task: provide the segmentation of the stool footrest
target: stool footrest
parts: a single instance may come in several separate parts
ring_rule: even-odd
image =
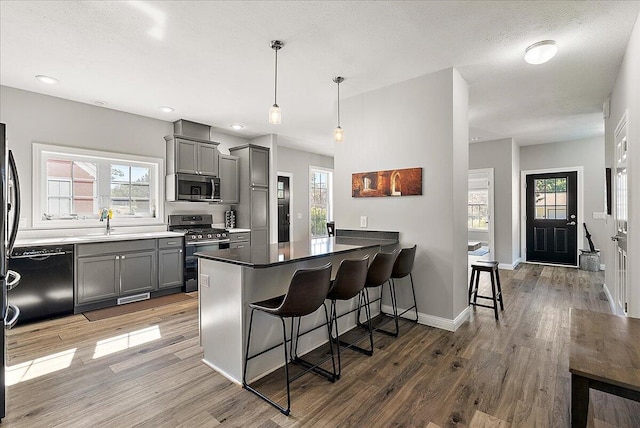
[[[493,297],[488,296],[476,295],[477,298],[481,298],[491,300],[493,300]],[[496,300],[500,300],[501,298],[501,293],[497,293],[496,298]]]
[[[335,382],[336,376],[332,373],[318,366],[328,360],[332,357],[329,357],[319,362],[314,364],[310,362],[299,357],[295,357],[291,362],[301,366],[307,368],[305,371],[291,378],[290,381],[296,380],[296,379],[310,371],[311,371],[326,378],[331,382]]]
[[[339,346],[341,345],[348,349],[352,349],[364,354],[368,356],[372,356],[373,354],[373,350],[368,350],[364,348],[358,346],[354,343],[350,343],[340,340],[338,340],[339,344]],[[359,338],[358,341],[364,339],[362,338],[368,337],[368,333]]]
[[[493,306],[486,305],[478,303],[472,303],[474,302],[470,303],[470,305],[483,307],[493,309],[495,309],[495,307]]]

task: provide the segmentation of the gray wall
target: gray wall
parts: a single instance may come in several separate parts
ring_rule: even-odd
[[[500,262],[501,267],[510,267],[516,265],[520,260],[519,239],[519,182],[518,153],[517,146],[511,138],[474,143],[469,145],[469,169],[494,168],[494,230],[496,260]]]
[[[290,237],[290,241],[306,240],[310,238],[309,207],[309,169],[311,166],[329,169],[333,169],[334,165],[334,161],[332,157],[325,156],[284,147],[281,144],[278,148],[278,159],[277,172],[283,172],[292,174],[290,187],[292,199],[291,212],[291,217],[292,233]],[[279,138],[277,142],[281,143],[283,139]],[[300,214],[301,218],[297,218]]]
[[[32,227],[32,143],[37,142],[58,145],[81,147],[88,149],[155,157],[166,159],[166,144],[163,136],[173,133],[173,126],[171,122],[159,120],[59,98],[34,93],[0,85],[0,121],[7,124],[8,146],[14,153],[21,180],[23,206],[21,215],[27,226],[20,229],[25,230]],[[169,213],[208,212],[214,214],[214,222],[224,223],[224,211],[229,206],[200,203],[177,202],[165,202],[164,222]],[[245,139],[225,134],[213,129],[212,135],[220,144],[220,152],[228,153],[229,147],[246,143]],[[96,221],[96,228],[104,227]]]
[[[629,149],[628,153],[629,175],[628,179],[629,205],[629,223],[630,239],[628,243],[628,257],[630,262],[628,266],[628,292],[629,316],[640,317],[640,267],[637,262],[640,258],[640,121],[640,15],[637,19],[618,74],[610,96],[611,101],[610,116],[605,122],[606,166],[614,168],[614,132],[624,113],[628,108],[628,131]],[[605,282],[611,293],[615,294],[615,284],[614,269],[608,269],[605,273]],[[607,235],[613,237],[616,233],[613,218],[608,218]],[[608,260],[612,260],[615,248],[612,242],[608,240],[608,244],[605,248]]]
[[[604,139],[601,137],[588,139],[547,144],[524,146],[520,147],[520,167],[522,171],[544,169],[583,166],[583,189],[578,189],[579,193],[583,193],[584,218],[578,218],[578,247],[582,249],[589,249],[581,223],[585,222],[592,236],[595,246],[600,249],[608,245],[609,240],[605,226],[605,220],[593,219],[593,212],[605,212],[604,194],[605,177]],[[601,263],[605,263],[606,255],[603,251],[601,255]]]
[[[346,99],[341,104],[343,115],[342,125],[345,130],[345,141],[335,145],[334,168],[334,215],[336,223],[343,228],[360,229],[360,216],[368,216],[368,229],[399,231],[402,246],[417,244],[417,254],[413,272],[421,322],[445,328],[454,328],[454,321],[467,307],[467,225],[468,147],[468,86],[455,69],[448,69]],[[351,193],[351,173],[407,168],[423,167],[423,196],[352,198]],[[408,307],[407,290],[403,284],[398,291],[399,307]]]

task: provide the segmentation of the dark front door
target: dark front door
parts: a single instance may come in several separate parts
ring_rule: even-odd
[[[289,177],[278,176],[277,187],[278,211],[278,242],[290,242],[290,188]]]
[[[573,265],[577,265],[577,172],[561,172],[559,173],[551,173],[527,175],[526,182],[526,257],[528,261]]]

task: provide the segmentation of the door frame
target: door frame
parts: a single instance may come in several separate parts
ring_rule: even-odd
[[[498,260],[495,251],[495,225],[494,220],[495,214],[494,183],[494,168],[482,168],[480,169],[469,169],[467,174],[487,174],[488,178],[488,199],[489,221],[489,251],[493,260]]]
[[[526,257],[526,179],[527,175],[566,172],[577,172],[577,216],[578,230],[580,230],[579,225],[584,222],[584,187],[583,166],[576,166],[572,167],[551,168],[532,170],[521,170],[520,179],[520,255],[523,262],[527,262]],[[580,242],[584,242],[584,238],[580,240],[581,233],[576,233],[576,265],[558,265],[550,263],[530,262],[529,263],[558,266],[575,267],[579,267],[579,254],[581,246]]]
[[[289,216],[290,220],[289,229],[289,238],[290,243],[293,239],[294,229],[294,218],[292,214],[293,206],[294,195],[293,188],[293,173],[278,171],[276,175],[276,188],[277,186],[277,176],[289,177]],[[278,233],[277,226],[278,228],[277,219],[277,215],[276,218],[276,232]],[[276,189],[276,201],[277,199],[277,187]],[[277,233],[276,234],[277,239]]]

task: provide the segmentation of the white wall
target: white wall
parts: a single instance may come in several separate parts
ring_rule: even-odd
[[[469,144],[469,169],[494,168],[494,237],[495,259],[501,264],[501,268],[514,267],[520,260],[519,235],[519,153],[517,144],[510,138]]]
[[[629,206],[629,232],[631,238],[628,243],[628,255],[630,262],[628,268],[628,293],[629,315],[640,319],[640,267],[637,262],[640,258],[640,132],[640,15],[639,15],[627,47],[626,52],[610,96],[611,100],[610,117],[605,122],[606,166],[614,168],[614,131],[627,108],[629,110],[628,135],[629,144],[628,159],[629,174],[628,178]],[[608,269],[605,273],[605,283],[611,292],[615,288],[614,269]],[[606,252],[609,260],[613,259],[614,244],[607,240]],[[612,218],[607,225],[607,235],[612,236],[616,234]]]
[[[14,153],[21,181],[22,199],[23,203],[21,217],[26,220],[26,227],[21,227],[22,231],[32,227],[31,199],[32,187],[32,142],[38,142],[59,145],[80,147],[89,149],[155,157],[166,159],[166,144],[163,136],[173,133],[173,123],[145,117],[96,106],[30,92],[0,85],[0,121],[7,124],[8,146]],[[214,214],[214,222],[224,222],[224,211],[229,206],[201,203],[179,202],[165,202],[164,222],[169,214],[188,212],[209,212]],[[212,135],[220,144],[221,152],[228,153],[229,147],[246,143],[247,140],[219,132],[214,129]],[[96,221],[97,229],[104,226]]]
[[[368,216],[368,230],[399,231],[402,246],[417,244],[417,254],[413,272],[421,322],[455,329],[453,322],[467,307],[467,213],[468,157],[468,86],[454,68],[441,71],[346,99],[341,103],[345,142],[336,145],[334,159],[334,180],[335,222],[342,228],[359,229],[360,216]],[[423,167],[423,196],[363,198],[351,198],[351,173],[404,168]],[[408,307],[406,287],[399,287],[399,307]]]
[[[524,146],[520,147],[520,166],[522,171],[555,168],[583,166],[583,188],[584,218],[578,218],[578,248],[583,249],[589,249],[584,233],[582,222],[586,223],[595,245],[600,249],[608,245],[609,239],[605,226],[605,220],[593,219],[593,213],[606,211],[604,200],[605,178],[604,137],[597,137],[588,139],[547,144]],[[601,254],[601,264],[605,263],[606,255],[604,250]]]
[[[291,198],[291,223],[292,233],[290,237],[291,241],[305,240],[310,239],[309,208],[309,170],[310,166],[320,167],[329,169],[333,169],[334,163],[333,158],[326,156],[293,149],[286,147],[280,145],[278,149],[278,160],[277,171],[293,174],[290,184]],[[279,138],[279,144],[283,138]],[[301,214],[301,218],[297,217]]]

